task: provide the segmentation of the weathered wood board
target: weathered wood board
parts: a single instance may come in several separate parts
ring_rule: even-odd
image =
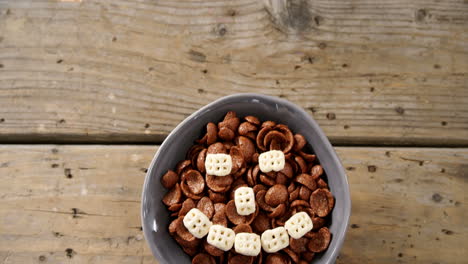
[[[0,263],[155,263],[140,231],[140,196],[146,168],[157,148],[152,146],[54,145],[0,145]],[[351,226],[337,263],[461,263],[466,261],[468,254],[464,247],[468,231],[466,223],[468,204],[465,191],[468,187],[468,149],[400,148],[371,148],[341,147],[337,150],[348,173],[352,198],[352,208]]]
[[[0,140],[6,142],[159,142],[185,117],[200,107],[221,96],[241,92],[255,92],[280,96],[300,105],[310,112],[335,144],[380,144],[450,146],[468,146],[468,4],[466,0],[423,0],[409,1],[387,0],[326,0],[308,1],[298,0],[182,1],[176,0],[154,1],[93,0],[0,1]]]

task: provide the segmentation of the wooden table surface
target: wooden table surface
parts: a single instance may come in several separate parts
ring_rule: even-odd
[[[156,263],[144,240],[139,215],[141,189],[147,167],[162,140],[181,120],[200,107],[222,96],[242,92],[255,92],[283,97],[303,107],[317,120],[335,147],[348,173],[353,206],[350,227],[337,263],[466,263],[468,256],[465,243],[468,236],[466,191],[468,187],[468,0],[313,0],[240,0],[236,1],[218,0],[0,0],[0,263]]]

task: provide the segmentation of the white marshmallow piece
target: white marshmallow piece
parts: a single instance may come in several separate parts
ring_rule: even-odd
[[[229,250],[233,247],[235,240],[235,233],[232,229],[219,225],[212,225],[210,228],[207,238],[207,242],[211,245],[215,247],[224,251],[228,251]]]
[[[191,234],[197,238],[201,238],[205,236],[209,231],[212,224],[208,217],[202,212],[198,209],[197,208],[193,208],[184,216],[183,223],[184,225]]]
[[[305,235],[305,234],[313,229],[313,223],[309,215],[305,212],[298,212],[289,218],[285,223],[285,227],[291,237],[295,239],[298,239]]]
[[[235,242],[234,247],[236,252],[243,255],[248,256],[256,256],[260,253],[261,247],[261,241],[260,236],[254,233],[238,233],[235,237]]]
[[[285,228],[283,227],[277,227],[277,228],[264,231],[261,236],[261,242],[263,250],[268,253],[273,253],[285,248],[289,246],[289,237],[287,232]]]
[[[207,154],[205,161],[205,167],[207,174],[211,175],[220,176],[225,176],[230,174],[232,167],[232,159],[230,155],[226,154],[220,154]]]
[[[255,195],[253,189],[249,187],[240,187],[235,190],[235,192],[234,199],[237,212],[240,215],[249,215],[255,212],[256,210],[255,199]]]
[[[279,150],[272,150],[260,154],[259,157],[259,166],[261,171],[265,173],[272,171],[279,171],[283,169],[285,165],[285,157],[283,152]]]

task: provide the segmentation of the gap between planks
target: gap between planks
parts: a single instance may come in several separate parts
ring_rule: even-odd
[[[139,135],[125,135],[107,135],[88,137],[69,135],[18,135],[0,136],[0,145],[144,145],[161,145],[166,137],[162,135],[143,136]],[[404,139],[388,138],[379,140],[375,138],[345,138],[329,137],[330,143],[335,147],[371,147],[420,148],[464,148],[468,147],[468,142],[461,142],[457,140],[446,139],[444,143],[439,140],[434,140],[429,138],[410,141]]]

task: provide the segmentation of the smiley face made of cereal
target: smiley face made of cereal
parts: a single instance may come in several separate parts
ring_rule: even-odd
[[[315,255],[326,250],[331,240],[329,228],[329,216],[333,209],[335,200],[329,189],[324,171],[302,135],[293,133],[288,126],[267,120],[263,121],[252,115],[241,117],[231,111],[218,123],[211,122],[207,124],[205,134],[188,150],[186,158],[161,176],[161,183],[168,190],[162,200],[170,213],[171,220],[168,228],[170,233],[183,250],[196,263],[201,260],[208,260],[212,263],[234,262],[240,259],[247,264],[261,262],[268,263],[277,257],[286,262],[312,261]]]

